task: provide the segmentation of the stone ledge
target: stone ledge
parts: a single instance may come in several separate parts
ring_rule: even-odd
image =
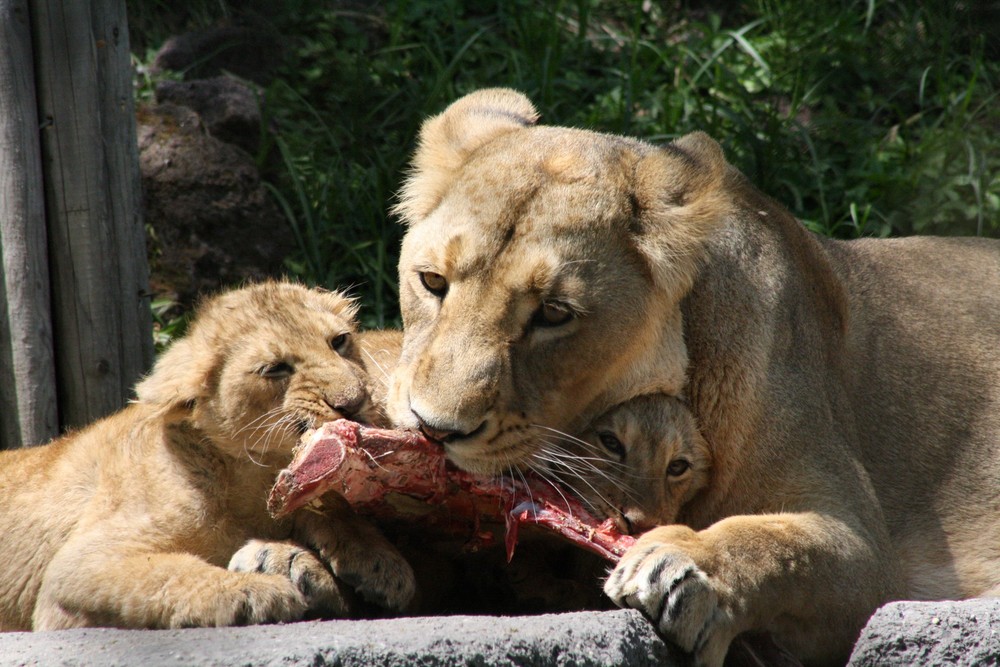
[[[500,666],[530,665],[537,667],[577,665],[617,667],[679,666],[688,664],[684,656],[663,642],[638,612],[618,610],[525,616],[450,616],[360,621],[321,621],[221,629],[209,628],[151,631],[97,628],[35,633],[0,633],[0,667],[28,665],[100,665],[110,667],[141,665],[207,667],[254,667],[275,666],[344,667],[414,665],[421,667]],[[983,599],[958,602],[900,602],[887,604],[872,617],[858,641],[849,663],[853,667],[929,665],[1000,665],[1000,599]]]
[[[273,666],[345,667],[408,665],[424,667],[532,665],[538,667],[572,665],[621,666],[683,665],[685,661],[661,640],[637,611],[608,611],[509,617],[473,616],[424,617],[365,621],[321,621],[222,629],[208,628],[151,631],[104,629],[81,629],[52,632],[0,634],[0,665],[101,665],[105,667],[140,665],[207,667],[212,666],[256,667]]]
[[[897,602],[888,604],[878,610],[869,621],[857,642],[849,664],[853,667],[932,665],[1000,665],[1000,598],[967,600],[959,602]]]

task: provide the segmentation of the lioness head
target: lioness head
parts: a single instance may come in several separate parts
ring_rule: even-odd
[[[589,502],[596,516],[614,518],[624,533],[641,533],[659,525],[675,523],[683,506],[708,484],[711,461],[710,449],[697,428],[694,417],[679,399],[660,394],[638,396],[600,415],[578,440],[548,438],[551,444],[546,455],[555,474]]]
[[[705,135],[696,132],[660,149],[635,140],[574,129],[535,126],[537,114],[527,97],[507,89],[490,89],[467,95],[424,124],[411,173],[396,209],[407,227],[399,267],[405,342],[389,395],[390,413],[395,422],[419,428],[444,443],[452,460],[468,470],[495,473],[526,462],[538,448],[537,427],[575,432],[608,407],[640,393],[679,393],[687,365],[678,303],[694,281],[704,240],[717,226],[727,207],[720,185],[726,164],[719,146]]]
[[[268,455],[288,455],[304,430],[343,416],[369,422],[378,416],[369,398],[366,374],[361,361],[361,351],[355,341],[355,304],[344,296],[285,282],[267,282],[222,294],[205,302],[198,310],[186,336],[176,341],[160,358],[149,376],[137,386],[138,401],[160,407],[171,420],[194,427],[220,448],[235,455],[250,454],[257,460]]]

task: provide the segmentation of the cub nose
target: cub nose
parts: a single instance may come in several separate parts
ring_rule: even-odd
[[[327,406],[344,418],[349,419],[356,417],[363,407],[368,397],[362,394],[352,396],[325,397],[324,401]]]

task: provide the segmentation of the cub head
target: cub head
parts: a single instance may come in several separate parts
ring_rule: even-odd
[[[549,436],[544,457],[549,463],[550,471],[584,500],[599,518],[615,518],[621,532],[637,534],[658,526],[676,522],[685,504],[709,484],[711,457],[709,447],[699,432],[694,417],[679,399],[661,394],[651,394],[634,398],[613,408],[597,418],[579,439],[557,439]]]
[[[267,282],[224,293],[207,301],[199,308],[186,336],[176,341],[158,360],[149,376],[137,386],[138,401],[160,408],[167,420],[195,428],[223,450],[235,455],[250,455],[260,462],[270,456],[287,456],[304,430],[343,416],[361,421],[379,420],[369,396],[368,382],[355,336],[355,304],[341,295],[284,282]]]
[[[418,428],[443,443],[457,465],[475,472],[494,473],[525,464],[538,451],[541,428],[576,431],[605,409],[637,394],[655,392],[677,395],[684,382],[686,359],[679,303],[694,281],[705,241],[725,216],[728,204],[721,185],[727,166],[718,144],[700,132],[659,148],[631,139],[575,129],[535,126],[537,114],[527,98],[511,90],[491,88],[464,97],[424,124],[410,174],[396,210],[406,225],[399,268],[405,340],[389,393],[389,415],[399,424]]]

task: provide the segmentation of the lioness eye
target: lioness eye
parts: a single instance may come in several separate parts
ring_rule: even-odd
[[[346,347],[349,340],[349,333],[342,333],[330,339],[330,346],[335,352],[341,353]]]
[[[559,326],[566,323],[572,318],[573,314],[572,310],[566,305],[557,301],[543,301],[532,317],[532,325],[543,327],[552,327]]]
[[[281,379],[291,376],[294,372],[294,368],[286,362],[275,362],[261,367],[258,372],[263,377],[271,379]]]
[[[690,464],[687,460],[681,459],[677,459],[669,463],[667,470],[667,475],[674,477],[682,475],[690,469]]]
[[[598,436],[602,444],[608,451],[610,453],[614,455],[621,461],[625,461],[626,452],[623,444],[612,432],[600,432]]]
[[[426,271],[419,273],[420,280],[425,289],[437,297],[442,298],[447,291],[448,285],[447,280],[440,274]]]

